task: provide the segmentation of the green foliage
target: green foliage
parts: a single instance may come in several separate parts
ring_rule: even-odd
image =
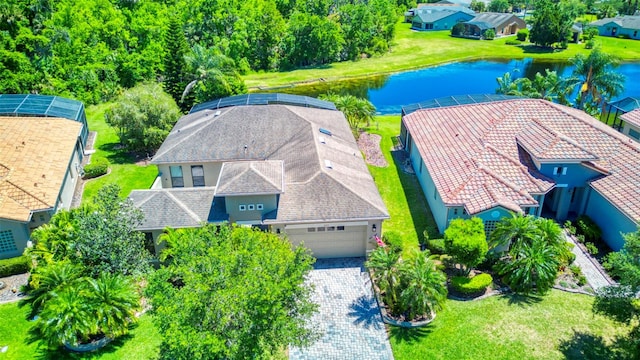
[[[161,257],[170,260],[150,277],[147,293],[151,301],[155,321],[163,340],[161,358],[261,358],[289,345],[302,346],[315,339],[315,334],[307,324],[318,306],[311,301],[311,289],[304,281],[314,261],[306,249],[299,247],[293,250],[288,242],[277,235],[252,229],[208,225],[201,228],[181,229],[168,232],[163,238],[168,244]]]
[[[580,234],[576,235],[576,238],[579,243],[585,243],[586,240],[584,235],[583,234]]]
[[[487,29],[483,34],[483,39],[488,40],[492,40],[494,39],[496,35],[494,30],[492,29]]]
[[[516,33],[517,40],[521,41],[525,41],[529,35],[529,30],[527,29],[521,29]]]
[[[118,99],[115,105],[105,112],[105,119],[108,124],[116,129],[121,142],[128,150],[154,152],[158,149],[180,116],[180,111],[172,97],[163,91],[162,87],[156,83],[149,83],[139,85],[124,92]]]
[[[177,104],[180,100],[186,84],[186,65],[185,56],[189,50],[182,24],[177,16],[169,18],[169,24],[165,34],[164,41],[165,54],[164,57],[164,77],[163,86],[166,92],[173,98]]]
[[[566,220],[563,226],[571,235],[575,235],[576,233],[576,228],[570,220]]]
[[[497,78],[498,86],[495,93],[509,95],[543,99],[551,101],[556,101],[567,106],[569,102],[567,98],[571,93],[571,87],[565,85],[565,80],[558,76],[557,72],[546,69],[544,75],[539,72],[536,73],[533,80],[524,77],[512,80],[510,73],[506,73],[501,77]]]
[[[491,12],[505,13],[509,10],[510,6],[509,1],[507,0],[493,0],[489,3],[488,7],[488,11]]]
[[[595,41],[593,40],[587,40],[585,43],[585,49],[593,49],[596,45]]]
[[[507,45],[519,45],[523,44],[520,42],[522,41],[516,40],[509,39],[511,40],[506,40],[505,43]]]
[[[589,217],[586,215],[580,215],[576,220],[576,230],[578,234],[584,235],[584,238],[588,241],[596,241],[600,239],[602,235],[602,231],[598,225]]]
[[[575,10],[567,6],[561,2],[554,2],[550,0],[538,0],[536,4],[535,14],[532,22],[529,36],[530,41],[540,46],[549,47],[556,43],[567,42],[571,34],[570,30],[577,14]]]
[[[427,248],[431,253],[436,254],[444,254],[446,253],[445,240],[443,239],[430,239],[426,241],[427,247]]]
[[[597,36],[599,35],[599,31],[597,27],[586,27],[588,28],[584,29],[583,35],[586,40],[592,40]]]
[[[451,285],[453,289],[457,292],[464,294],[469,295],[484,293],[487,287],[491,285],[493,281],[493,279],[490,274],[482,273],[470,278],[467,276],[456,276],[451,279]]]
[[[106,158],[93,156],[91,162],[83,167],[84,175],[84,179],[90,179],[98,177],[107,174],[109,167],[110,163]]]
[[[465,27],[463,23],[456,23],[451,29],[451,35],[454,36],[458,36],[463,34],[465,30]]]
[[[582,274],[577,276],[577,285],[580,286],[584,286],[587,282],[586,276]]]
[[[30,271],[31,265],[31,259],[25,255],[7,259],[0,259],[0,278],[25,273]]]
[[[592,255],[597,255],[599,252],[598,248],[591,242],[586,242],[585,245],[586,248],[588,253]]]
[[[486,8],[486,4],[484,2],[476,0],[472,0],[470,4],[470,9],[477,13],[481,12],[485,12]]]
[[[575,265],[570,265],[569,268],[571,272],[572,272],[574,276],[578,277],[578,276],[582,275],[582,270],[579,266]]]
[[[480,218],[475,217],[466,220],[462,219],[453,219],[444,233],[444,240],[446,253],[453,257],[454,261],[461,265],[463,273],[468,274],[471,269],[482,262],[488,250],[484,226]]]
[[[380,290],[385,303],[393,310],[398,302],[400,275],[398,271],[398,261],[400,258],[400,254],[389,249],[380,247],[370,253],[365,266],[372,271],[372,279]]]
[[[383,242],[393,251],[399,253],[402,251],[402,243],[403,245],[402,237],[399,233],[392,231],[387,231],[383,234],[382,238]]]
[[[355,137],[357,138],[359,134],[359,130],[364,124],[368,127],[375,116],[376,110],[372,103],[368,100],[364,98],[360,98],[352,95],[339,95],[330,93],[319,96],[319,98],[325,100],[333,102],[338,110],[342,111],[350,125]]]

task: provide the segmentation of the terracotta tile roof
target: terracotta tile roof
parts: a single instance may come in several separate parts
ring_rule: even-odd
[[[81,123],[70,120],[58,118],[16,117],[0,117],[0,218],[22,221],[28,221],[31,211],[45,209],[54,207],[66,173],[69,162],[74,151],[82,127]]]
[[[640,108],[634,110],[630,112],[628,112],[620,116],[620,120],[621,119],[627,123],[633,125],[637,127],[640,127]]]
[[[603,173],[603,176],[592,181],[591,186],[636,222],[640,221],[640,145],[606,125],[581,111],[542,100],[522,99],[488,103],[419,110],[404,117],[403,122],[411,134],[441,197],[446,205],[464,205],[471,214],[499,205],[515,210],[520,207],[538,205],[529,194],[544,193],[553,188],[553,182],[537,171],[527,151],[544,159],[555,159],[581,163]]]

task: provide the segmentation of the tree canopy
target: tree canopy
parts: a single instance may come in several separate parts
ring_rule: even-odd
[[[467,275],[471,269],[483,261],[488,249],[484,227],[482,220],[476,216],[470,219],[455,219],[450,222],[449,226],[444,233],[445,250],[448,255],[452,256],[453,260],[462,266],[462,272]]]
[[[317,305],[310,300],[311,288],[304,282],[305,276],[311,269],[314,260],[305,248],[299,247],[293,250],[288,242],[274,234],[252,229],[238,227],[208,225],[201,228],[170,230],[162,238],[168,244],[160,258],[168,262],[151,276],[147,292],[153,306],[154,320],[163,339],[162,358],[179,359],[261,358],[288,345],[302,346],[317,338],[313,330],[307,326],[310,316],[316,311]]]

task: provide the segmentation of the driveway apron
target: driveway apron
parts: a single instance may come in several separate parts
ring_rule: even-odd
[[[289,355],[290,360],[314,360],[318,359],[355,360],[362,359],[373,360],[378,359],[383,360],[394,359],[384,325],[382,321],[379,308],[372,291],[369,275],[364,269],[364,258],[346,258],[342,259],[318,260],[307,280],[315,286],[314,301],[319,304],[319,311],[312,320],[314,325],[319,329],[322,335],[320,339],[309,348],[290,348]]]

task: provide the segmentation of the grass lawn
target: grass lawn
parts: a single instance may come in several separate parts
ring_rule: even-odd
[[[159,334],[153,325],[151,316],[144,314],[130,334],[113,342],[97,353],[84,354],[70,353],[64,351],[50,352],[39,346],[38,342],[34,343],[28,343],[28,333],[31,323],[25,319],[29,309],[27,307],[19,308],[16,302],[0,305],[0,318],[2,322],[0,326],[0,348],[8,345],[7,353],[0,353],[0,359],[20,360],[45,359],[97,359],[106,360],[129,359],[153,359],[158,357],[161,342]]]
[[[528,43],[522,46],[505,45],[505,41],[514,37],[503,38],[492,41],[483,41],[450,37],[450,31],[441,31],[419,32],[410,30],[410,24],[399,22],[396,27],[396,35],[389,53],[357,61],[349,61],[290,71],[252,73],[243,77],[249,88],[282,86],[288,84],[322,79],[329,81],[353,77],[362,77],[426,67],[456,61],[487,58],[517,59],[526,57],[564,60],[573,57],[579,52],[588,53],[583,44],[569,44],[568,50],[552,51],[538,48]],[[637,40],[629,40],[597,36],[596,40],[605,52],[613,53],[627,61],[640,61],[640,47]]]
[[[393,327],[390,332],[390,339],[395,359],[559,359],[606,359],[617,358],[610,346],[615,337],[627,335],[628,329],[618,325],[606,318],[592,313],[591,309],[593,297],[553,290],[549,294],[539,299],[513,296],[495,296],[483,300],[464,302],[449,300],[446,309],[438,313],[436,319],[427,327],[409,330]]]
[[[424,229],[428,230],[430,238],[437,238],[439,234],[433,218],[429,210],[428,205],[415,175],[402,172],[402,165],[395,161],[391,151],[397,136],[400,132],[400,115],[393,116],[379,116],[375,119],[379,122],[377,127],[373,123],[370,132],[381,135],[381,150],[390,166],[384,168],[368,166],[385,203],[391,215],[391,219],[384,221],[383,231],[393,231],[401,234],[404,242],[403,247],[406,252],[413,248],[417,248]]]
[[[106,103],[98,105],[91,106],[86,109],[89,130],[98,132],[94,147],[96,151],[91,158],[98,157],[107,158],[111,163],[110,167],[112,171],[108,175],[88,181],[85,185],[83,196],[83,202],[90,200],[103,185],[110,183],[117,183],[122,189],[121,196],[127,196],[134,189],[146,189],[151,186],[157,174],[157,167],[152,165],[144,166],[136,165],[134,159],[123,151],[118,149],[119,141],[118,137],[114,129],[107,125],[104,119],[104,112],[114,103]]]

